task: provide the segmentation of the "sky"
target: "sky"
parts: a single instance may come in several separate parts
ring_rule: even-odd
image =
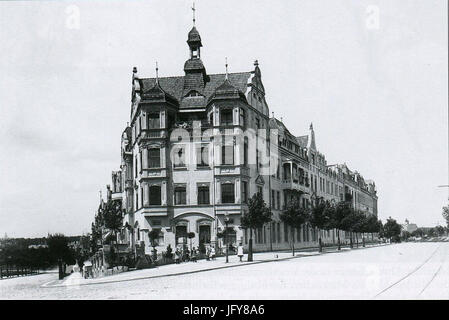
[[[448,183],[448,117],[447,10],[446,1],[377,0],[235,1],[196,0],[196,26],[202,37],[201,57],[208,73],[224,73],[226,56],[230,72],[252,71],[254,59],[258,60],[270,110],[296,135],[306,135],[311,121],[315,129],[317,148],[326,156],[328,164],[345,163],[368,179],[373,179],[377,185],[379,218],[384,220],[390,216],[402,223],[406,219],[421,226],[444,224],[440,209],[448,202],[449,188],[437,187]],[[58,232],[73,236],[88,232],[100,199],[100,189],[105,196],[105,185],[111,183],[111,171],[120,169],[120,135],[129,121],[132,67],[137,66],[140,77],[155,77],[155,61],[159,61],[159,76],[182,75],[184,62],[188,59],[187,34],[192,26],[191,1],[0,1],[0,236],[19,237],[36,237]]]

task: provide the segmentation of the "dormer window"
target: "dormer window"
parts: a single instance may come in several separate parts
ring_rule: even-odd
[[[189,92],[186,97],[198,97],[203,96],[198,92],[193,90]]]

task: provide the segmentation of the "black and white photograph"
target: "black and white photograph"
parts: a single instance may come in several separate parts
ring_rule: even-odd
[[[448,2],[444,0],[228,0],[94,0],[0,1],[0,300],[153,300],[152,311],[160,300],[181,300],[172,311],[180,316],[235,317],[273,313],[263,301],[320,300],[449,300]],[[221,301],[222,305],[200,304],[204,301]]]

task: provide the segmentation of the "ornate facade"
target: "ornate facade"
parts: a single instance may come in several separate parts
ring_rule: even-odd
[[[259,65],[256,60],[251,71],[236,73],[208,74],[200,56],[202,41],[199,33],[194,26],[188,35],[189,56],[184,65],[184,75],[174,77],[158,77],[157,70],[155,78],[141,78],[133,68],[130,122],[123,132],[121,140],[121,171],[113,172],[112,197],[122,199],[124,214],[124,228],[119,240],[133,250],[136,244],[148,254],[151,249],[148,231],[155,229],[160,230],[157,251],[164,250],[170,244],[172,248],[180,244],[192,242],[195,247],[201,243],[222,246],[218,234],[224,230],[227,221],[229,242],[247,246],[249,235],[240,226],[240,218],[247,209],[247,199],[260,191],[273,213],[273,222],[254,232],[254,250],[285,249],[289,247],[288,233],[292,231],[280,221],[279,215],[283,207],[292,196],[299,197],[301,205],[308,206],[318,199],[337,201],[351,199],[356,208],[377,215],[377,198],[374,182],[364,180],[360,174],[350,171],[346,165],[328,166],[324,156],[316,148],[314,131],[311,124],[309,135],[296,137],[276,118],[270,117]],[[298,247],[316,245],[318,231],[305,226],[297,231]],[[329,243],[335,236],[331,231],[322,235]],[[189,233],[193,238],[187,240]]]

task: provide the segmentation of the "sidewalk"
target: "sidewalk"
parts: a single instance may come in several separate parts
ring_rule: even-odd
[[[52,281],[42,285],[47,288],[56,287],[63,287],[87,285],[121,282],[172,276],[211,271],[220,269],[237,267],[252,264],[269,263],[267,262],[281,261],[330,253],[345,252],[352,250],[342,246],[341,251],[337,251],[337,247],[329,247],[325,248],[323,253],[319,253],[317,248],[311,249],[295,250],[295,256],[292,256],[291,251],[254,253],[252,262],[246,262],[247,254],[240,263],[238,256],[234,255],[229,256],[229,263],[225,263],[225,257],[219,257],[212,261],[200,260],[197,262],[186,262],[179,264],[171,264],[147,269],[137,270],[122,273],[115,275],[99,278],[90,279],[85,279],[78,273],[72,274],[62,281]],[[367,245],[367,248],[380,246],[377,244],[373,245]],[[363,249],[361,246],[359,249]]]

